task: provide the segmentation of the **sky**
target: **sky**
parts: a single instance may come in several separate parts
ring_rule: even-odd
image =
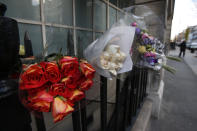
[[[175,0],[175,4],[174,15],[172,23],[172,27],[171,38],[172,40],[175,36],[176,35],[181,32],[189,26],[197,25],[197,0]]]

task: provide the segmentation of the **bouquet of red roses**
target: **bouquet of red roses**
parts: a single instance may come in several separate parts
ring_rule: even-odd
[[[52,114],[54,118],[54,122],[57,122],[63,119],[65,116],[74,111],[73,107],[75,102],[79,101],[85,97],[85,91],[89,89],[93,84],[93,80],[95,72],[94,68],[86,61],[82,60],[80,61],[75,57],[65,56],[57,61],[47,62],[42,62],[23,67],[24,71],[20,74],[20,88],[21,100],[25,107],[26,107],[32,111],[43,112],[48,112],[52,111]]]

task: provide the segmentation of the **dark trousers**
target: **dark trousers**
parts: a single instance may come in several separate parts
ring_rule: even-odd
[[[31,126],[31,117],[29,111],[25,109],[21,103],[20,104],[19,98],[17,94],[14,94],[12,95],[2,99],[0,99],[0,131],[32,131]]]
[[[179,54],[179,57],[181,57],[182,53],[184,58],[185,54],[185,50],[181,50]]]

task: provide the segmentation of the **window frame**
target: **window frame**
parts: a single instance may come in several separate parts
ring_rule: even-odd
[[[18,23],[25,24],[40,25],[41,27],[42,40],[43,48],[44,49],[46,48],[46,44],[47,40],[46,35],[46,27],[55,27],[59,28],[72,29],[73,31],[74,50],[76,57],[77,55],[77,48],[76,31],[79,30],[92,32],[92,40],[95,40],[95,34],[98,33],[103,33],[106,31],[102,30],[104,31],[94,29],[94,12],[93,12],[92,19],[92,28],[87,28],[77,27],[76,24],[76,19],[75,2],[77,0],[72,0],[72,5],[73,5],[72,9],[73,13],[72,12],[73,17],[73,21],[72,26],[63,24],[58,24],[50,23],[45,21],[44,4],[44,0],[39,0],[40,4],[40,21],[30,20],[18,18],[12,18],[18,21]],[[109,7],[111,7],[115,9],[116,11],[116,23],[118,19],[118,12],[122,12],[124,14],[125,12],[117,6],[113,4],[107,0],[99,0],[102,2],[106,4],[106,29],[109,29],[109,11]],[[92,12],[93,10],[94,11],[94,7],[93,0],[91,0],[92,4]]]

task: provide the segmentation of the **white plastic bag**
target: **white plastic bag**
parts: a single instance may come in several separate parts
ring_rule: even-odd
[[[110,70],[104,70],[101,65],[100,62],[100,57],[103,52],[105,48],[108,44],[116,45],[120,46],[120,51],[124,52],[126,54],[126,58],[121,69],[117,71],[117,75],[118,74],[130,71],[132,68],[133,64],[129,53],[132,45],[135,33],[135,28],[130,26],[124,26],[118,25],[120,26],[114,26],[98,39],[96,40],[85,49],[84,54],[85,57],[92,66],[96,69],[97,73],[105,77],[112,78],[112,74],[108,71]]]

